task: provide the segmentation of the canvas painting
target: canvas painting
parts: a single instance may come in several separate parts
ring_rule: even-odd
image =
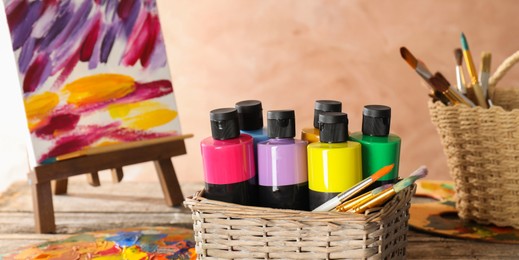
[[[166,52],[155,0],[4,0],[8,23],[22,91],[34,159],[37,164],[52,163],[61,155],[85,149],[117,143],[152,139],[180,134],[180,126]]]

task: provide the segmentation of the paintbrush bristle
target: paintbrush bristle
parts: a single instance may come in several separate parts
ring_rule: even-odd
[[[482,52],[481,56],[482,60],[482,63],[481,68],[482,72],[490,73],[491,59],[491,53],[487,52]]]
[[[417,180],[426,176],[428,172],[427,168],[425,166],[421,166],[416,170],[408,177],[400,181],[393,186],[393,188],[397,193],[402,190],[411,185]]]
[[[394,164],[390,164],[390,165],[385,166],[380,169],[376,172],[370,176],[373,182],[379,179],[390,172],[394,168]]]
[[[469,49],[468,43],[466,38],[463,32],[462,31],[460,39],[462,47],[463,50],[468,51]]]
[[[435,90],[436,90],[443,93],[449,89],[450,83],[445,79],[441,73],[437,72],[430,80],[431,84]]]
[[[406,47],[401,47],[400,50],[401,55],[404,60],[414,69],[416,69],[417,65],[418,65],[418,61],[411,53]]]
[[[456,60],[456,64],[457,66],[461,66],[462,65],[463,55],[461,48],[456,48],[454,51]]]

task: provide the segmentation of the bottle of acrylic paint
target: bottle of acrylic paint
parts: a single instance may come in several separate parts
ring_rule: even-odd
[[[395,183],[398,179],[398,174],[400,154],[401,140],[399,136],[390,133],[391,107],[380,105],[365,105],[363,112],[362,132],[356,132],[350,135],[350,140],[362,143],[363,178],[367,178],[385,165],[394,164],[393,170],[389,173],[381,178],[369,188],[377,187],[389,183]]]
[[[319,115],[325,112],[342,112],[342,104],[340,101],[328,100],[316,100],[314,106],[314,114],[313,127],[307,128],[303,128],[301,136],[301,139],[307,141],[308,143],[319,142],[319,125],[318,123]]]
[[[258,191],[260,204],[267,207],[291,209],[308,210],[308,194],[307,157],[306,150],[307,142],[294,139],[295,133],[295,112],[292,110],[276,110],[267,112],[267,124],[269,140],[258,143],[258,176],[259,182]]]
[[[244,205],[252,205],[255,201],[257,194],[255,182],[255,168],[253,146],[253,139],[250,135],[244,134],[240,134],[239,130],[238,115],[237,110],[233,108],[223,108],[210,111],[210,116],[212,137],[209,137],[201,141],[201,146],[205,183],[205,191],[204,196],[209,199],[241,204]]]
[[[241,101],[235,104],[235,108],[238,110],[239,124],[241,133],[247,134],[253,137],[255,157],[255,162],[257,162],[257,143],[268,140],[267,130],[263,126],[262,103],[257,100],[244,100],[246,101]],[[257,169],[257,163],[256,166],[256,172],[258,172]]]
[[[309,191],[310,210],[314,209],[340,193],[350,188],[362,180],[362,171],[361,144],[356,142],[348,141],[348,119],[347,114],[338,112],[328,112],[319,115],[320,135],[320,142],[312,143],[308,145],[308,165]]]

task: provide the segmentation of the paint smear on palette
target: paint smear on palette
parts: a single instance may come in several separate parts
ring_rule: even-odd
[[[180,127],[163,38],[155,0],[100,1],[82,0],[56,1],[4,0],[13,49],[16,57],[34,155],[36,163],[52,162],[55,156],[108,143],[128,142],[180,134]],[[114,105],[121,107],[127,106],[128,116],[111,116]],[[132,133],[122,138],[121,133]]]
[[[434,181],[422,180],[417,183],[418,188],[416,194],[422,196],[438,199],[439,201],[423,203],[411,203],[409,225],[415,229],[435,234],[464,239],[471,239],[489,242],[519,244],[519,230],[508,227],[499,227],[492,225],[485,225],[470,221],[463,220],[458,217],[455,205],[454,183],[451,181]]]
[[[34,259],[48,260],[53,259],[90,259],[105,260],[126,259],[130,260],[153,259],[196,259],[192,230],[188,229],[171,227],[151,227],[147,228],[131,228],[120,230],[114,230],[84,233],[72,236],[66,239],[48,242],[23,248],[15,252],[4,255],[3,260]]]

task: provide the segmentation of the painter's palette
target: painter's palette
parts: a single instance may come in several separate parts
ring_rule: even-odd
[[[508,227],[499,227],[492,225],[484,225],[476,223],[472,221],[465,221],[459,218],[455,206],[455,197],[454,186],[453,182],[421,180],[417,182],[417,190],[416,195],[433,198],[438,201],[426,203],[412,203],[410,210],[410,215],[409,224],[415,229],[441,235],[459,238],[480,240],[490,242],[519,244],[519,230]]]
[[[53,259],[93,259],[102,260],[125,259],[153,259],[157,260],[170,259],[196,259],[192,230],[188,229],[172,227],[149,227],[147,228],[134,228],[84,233],[74,235],[62,240],[51,241],[21,249],[16,252],[3,256],[3,260],[34,259],[48,260]]]

